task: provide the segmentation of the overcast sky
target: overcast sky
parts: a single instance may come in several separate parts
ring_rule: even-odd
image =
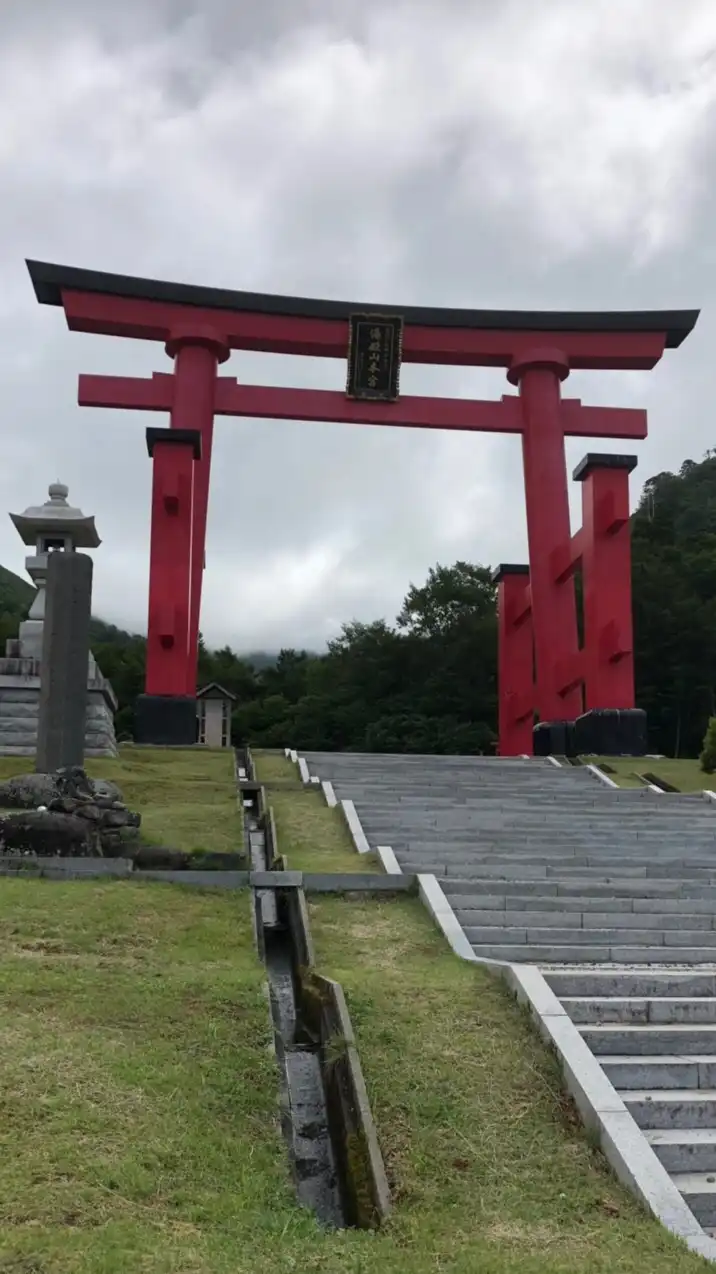
[[[695,333],[650,373],[575,373],[566,392],[590,402],[648,407],[651,428],[632,481],[634,502],[644,479],[714,447],[716,315],[716,3],[712,0],[372,0],[121,0],[26,0],[0,9],[0,387],[4,442],[0,467],[0,510],[16,512],[43,500],[50,480],[68,482],[71,500],[96,517],[103,544],[95,556],[95,613],[138,632],[146,627],[151,468],[143,428],[163,418],[78,408],[75,382],[80,371],[144,375],[171,368],[161,345],[69,333],[61,310],[36,305],[24,258],[223,287],[377,302],[507,308],[703,308]],[[487,564],[527,557],[519,441],[511,438],[218,418],[216,426],[202,621],[207,642],[243,649],[322,644],[352,618],[394,617],[410,581],[422,583],[431,564],[465,558]],[[346,368],[337,362],[234,353],[223,371],[246,381],[343,388]],[[509,389],[502,371],[404,367],[402,391],[497,398]],[[22,573],[25,550],[6,516],[0,517],[0,562]],[[588,449],[609,450],[608,442],[568,444],[570,469]]]

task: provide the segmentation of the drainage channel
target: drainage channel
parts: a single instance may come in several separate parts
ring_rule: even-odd
[[[281,1125],[288,1149],[299,1202],[314,1212],[321,1223],[332,1228],[344,1228],[349,1224],[331,1131],[322,1073],[320,1042],[311,1034],[302,1018],[298,988],[298,968],[289,925],[287,891],[280,889],[254,889],[254,911],[257,945],[267,971],[276,1054],[281,1074]],[[257,793],[245,792],[243,806],[245,838],[254,872],[268,869],[265,835],[261,826]]]

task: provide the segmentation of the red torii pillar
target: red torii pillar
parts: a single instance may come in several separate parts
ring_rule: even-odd
[[[148,633],[146,659],[146,694],[140,698],[137,707],[138,734],[150,736],[155,743],[173,744],[178,737],[190,738],[196,727],[195,686],[187,683],[187,671],[191,661],[193,641],[192,579],[193,557],[192,551],[195,505],[195,473],[201,458],[201,433],[197,430],[184,429],[148,428],[146,432],[148,452],[153,461]]]
[[[629,508],[629,476],[638,461],[631,455],[589,453],[575,469],[572,478],[582,483],[583,524],[561,554],[554,556],[553,565],[559,580],[570,578],[581,565],[583,590],[583,646],[574,670],[579,677],[580,706],[576,716],[576,748],[580,751],[639,750],[644,740],[645,723],[635,709]],[[530,568],[525,565],[501,565],[493,575],[498,587],[499,755],[532,753],[532,733],[536,696],[533,680],[532,607]],[[628,733],[619,733],[622,712],[629,715]],[[596,721],[603,712],[607,721]]]
[[[189,580],[184,601],[190,617],[184,680],[185,699],[195,695],[196,662],[214,414],[403,427],[519,433],[523,442],[536,674],[535,705],[542,721],[573,719],[578,705],[581,678],[573,579],[559,569],[570,544],[564,437],[645,438],[646,414],[639,410],[591,407],[561,397],[561,383],[571,369],[650,369],[658,362],[667,346],[678,346],[694,326],[698,311],[601,314],[451,310],[408,306],[389,319],[402,327],[402,361],[457,366],[503,367],[520,392],[496,402],[404,396],[375,400],[332,391],[239,385],[234,378],[217,376],[218,365],[235,349],[347,360],[355,311],[380,322],[392,313],[386,306],[366,307],[325,300],[270,296],[142,279],[37,262],[27,262],[38,301],[63,308],[70,329],[133,339],[161,341],[175,362],[173,375],[156,374],[148,379],[95,376],[79,377],[80,405],[169,412],[171,429],[195,429],[201,434],[201,458],[195,462]],[[187,553],[185,533],[174,541],[174,563],[162,574],[183,581],[178,559]],[[151,693],[158,683],[152,670],[147,681],[147,693],[171,716],[173,695]],[[156,647],[156,591],[164,586],[153,582],[149,610],[150,645]]]
[[[574,720],[581,710],[578,636],[574,584],[572,576],[560,577],[555,570],[555,559],[570,540],[570,516],[564,441],[565,432],[560,385],[569,373],[568,361],[560,349],[534,348],[514,362],[507,377],[519,386],[525,420],[522,437],[532,606],[532,624],[537,674],[535,707],[542,721]]]
[[[585,707],[587,711],[633,709],[635,704],[629,490],[629,476],[637,464],[636,456],[587,454],[574,471],[573,478],[582,483],[583,522],[580,551],[583,586]]]
[[[529,566],[525,564],[501,564],[492,574],[497,586],[498,645],[498,756],[533,755],[534,703],[534,649],[529,582]]]

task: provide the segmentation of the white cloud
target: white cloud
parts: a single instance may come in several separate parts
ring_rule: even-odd
[[[24,256],[217,285],[410,303],[589,308],[708,303],[714,291],[708,205],[713,169],[716,21],[712,0],[609,0],[518,0],[467,4],[459,0],[265,3],[259,7],[207,0],[201,6],[124,3],[121,13],[80,0],[0,17],[0,270],[0,383],[6,427],[0,506],[14,510],[39,499],[47,482],[59,475],[98,524],[104,539],[95,570],[97,609],[114,621],[145,624],[150,472],[141,432],[149,419],[76,408],[76,376],[80,370],[145,374],[168,367],[162,347],[67,334],[60,311],[37,308],[24,268]],[[514,440],[222,419],[217,424],[203,627],[212,642],[314,644],[335,628],[335,616],[395,614],[409,578],[419,580],[438,557],[496,561],[525,556],[519,449]],[[594,401],[647,405],[652,411],[652,438],[645,446],[641,477],[711,445],[708,392],[700,365],[715,335],[708,311],[693,337],[651,376],[578,376],[566,392]],[[224,370],[245,380],[341,387],[341,364],[235,355]],[[406,367],[403,391],[499,397],[506,387],[501,372]],[[0,528],[0,561],[21,570],[22,550],[9,525]]]

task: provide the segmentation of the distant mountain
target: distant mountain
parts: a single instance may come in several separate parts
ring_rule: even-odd
[[[0,616],[11,618],[17,616],[18,622],[25,617],[35,594],[34,586],[26,580],[1,566],[0,567]]]
[[[256,671],[260,671],[265,668],[275,666],[278,658],[278,652],[255,651],[238,656],[251,666]]]
[[[16,626],[26,618],[36,592],[34,586],[27,580],[0,565],[0,620],[5,631],[11,623]],[[107,624],[102,620],[93,618],[91,622],[91,638],[93,642],[124,641],[131,636],[113,625]]]
[[[27,580],[0,565],[0,637],[13,634],[22,620],[26,618],[36,591],[33,585]],[[92,643],[112,643],[122,646],[137,640],[138,636],[109,623],[93,617],[91,623],[90,633]],[[279,652],[274,652],[260,650],[250,652],[239,656],[257,672],[276,665]]]

